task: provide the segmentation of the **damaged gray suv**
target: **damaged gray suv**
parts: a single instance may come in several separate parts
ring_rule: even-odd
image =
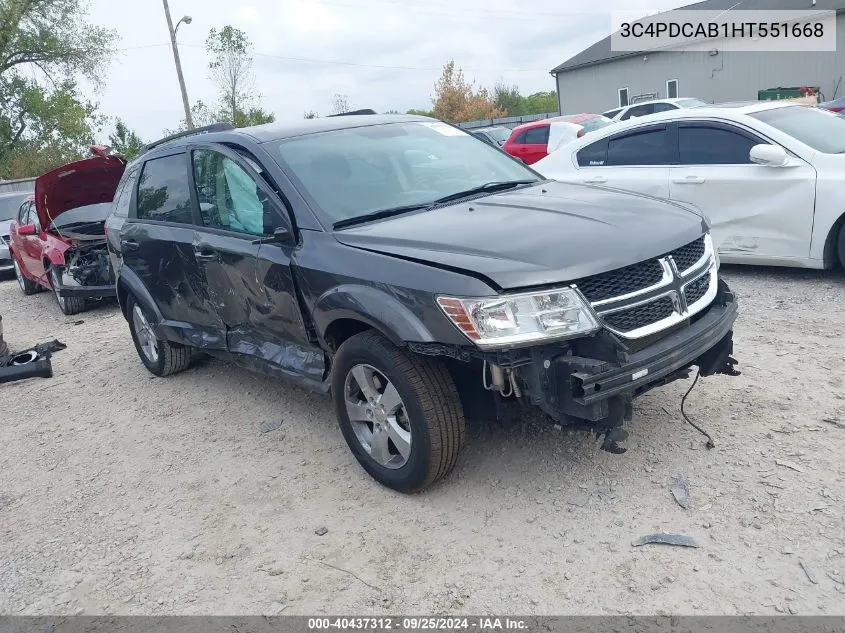
[[[693,209],[649,197],[544,180],[536,172],[457,128],[425,117],[362,114],[240,129],[213,125],[151,144],[125,169],[106,228],[119,301],[141,361],[154,375],[163,376],[185,369],[198,353],[223,358],[333,396],[340,428],[357,461],[380,483],[405,492],[422,490],[453,470],[465,438],[465,419],[501,417],[521,408],[539,408],[557,423],[591,429],[603,439],[603,448],[618,453],[634,396],[689,375],[735,374],[731,332],[737,312],[735,297],[720,278],[707,220]]]

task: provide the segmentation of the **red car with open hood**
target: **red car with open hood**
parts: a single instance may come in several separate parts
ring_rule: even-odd
[[[9,228],[16,276],[23,292],[28,295],[44,289],[54,291],[63,314],[75,314],[86,309],[88,300],[115,296],[113,275],[110,269],[104,230],[105,221],[126,163],[122,157],[110,154],[109,148],[91,145],[92,157],[65,165],[36,178],[34,195],[24,202]]]

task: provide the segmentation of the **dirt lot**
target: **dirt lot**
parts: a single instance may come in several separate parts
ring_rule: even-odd
[[[150,377],[137,358],[126,325],[115,306],[104,306],[74,318],[62,316],[51,293],[22,297],[14,280],[0,282],[0,309],[9,346],[16,349],[57,338],[69,346],[54,356],[55,377],[3,385],[0,442],[0,614],[407,613],[590,614],[845,613],[845,370],[845,279],[842,274],[732,268],[725,275],[742,300],[736,353],[744,373],[740,378],[715,377],[701,381],[689,398],[686,411],[713,434],[717,447],[711,452],[677,412],[688,381],[659,389],[638,400],[626,455],[599,452],[592,436],[557,429],[537,419],[507,430],[493,425],[471,428],[469,444],[454,475],[422,495],[404,496],[379,486],[357,465],[343,441],[327,399],[211,360],[167,380]],[[656,531],[684,532],[699,541],[698,549],[653,545],[632,548],[631,539]],[[669,494],[674,476],[680,475],[689,483],[690,506],[683,510]],[[280,420],[279,428],[262,434],[261,423]]]

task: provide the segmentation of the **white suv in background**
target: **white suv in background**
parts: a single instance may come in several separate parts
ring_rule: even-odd
[[[695,98],[668,98],[670,99],[653,100],[637,103],[604,112],[602,115],[614,121],[624,121],[632,118],[639,117],[661,112],[679,109],[699,107],[708,105],[707,103]]]

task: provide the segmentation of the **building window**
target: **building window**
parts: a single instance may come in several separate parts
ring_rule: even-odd
[[[676,79],[666,81],[666,88],[667,98],[678,98],[678,80]]]
[[[628,94],[628,88],[621,88],[618,92],[618,103],[619,107],[623,107],[629,105]]]

